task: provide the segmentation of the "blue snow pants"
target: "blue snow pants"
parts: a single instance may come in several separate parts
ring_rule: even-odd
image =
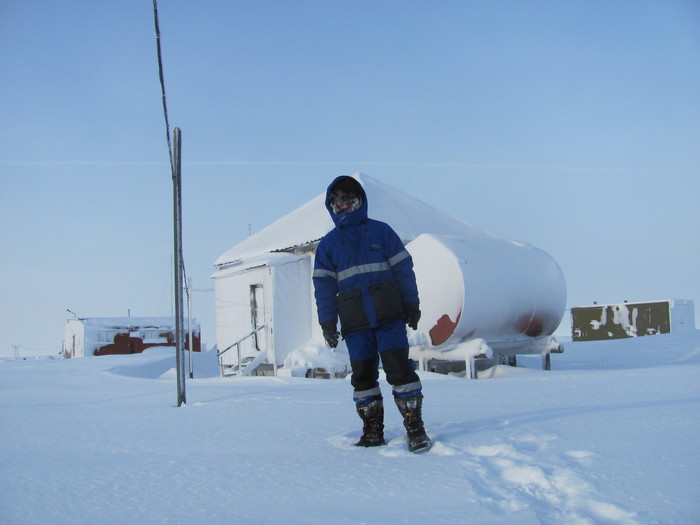
[[[381,359],[387,380],[392,386],[394,396],[412,396],[421,392],[421,384],[412,362],[408,357],[408,342],[405,323],[401,320],[394,320],[375,329],[370,328],[354,331],[346,334],[345,341],[348,348],[352,370],[351,382],[354,388],[353,398],[357,404],[364,404],[381,395],[378,381],[379,375],[379,359]]]

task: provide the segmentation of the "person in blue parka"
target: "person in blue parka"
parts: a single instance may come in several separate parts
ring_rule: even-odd
[[[404,419],[409,449],[414,452],[427,451],[431,445],[422,420],[422,386],[409,355],[406,324],[415,330],[420,319],[419,296],[411,257],[397,234],[388,224],[368,218],[367,196],[360,183],[354,177],[342,176],[335,179],[327,188],[325,204],[336,226],[319,242],[315,259],[313,279],[319,320],[327,346],[336,348],[341,333],[347,345],[352,369],[353,396],[358,414],[363,422],[363,433],[356,445],[370,447],[384,444],[384,411],[382,394],[378,380],[380,359],[397,406]],[[340,334],[336,327],[340,320]]]

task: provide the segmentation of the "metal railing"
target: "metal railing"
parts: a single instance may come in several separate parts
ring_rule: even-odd
[[[234,347],[238,348],[237,349],[237,356],[238,368],[239,374],[241,369],[241,351],[240,346],[244,341],[253,336],[262,329],[266,327],[266,325],[261,325],[246,335],[230,345],[222,351],[217,351],[217,358],[219,363],[221,375],[223,378],[224,374],[224,366],[221,359],[222,355],[227,352]]]

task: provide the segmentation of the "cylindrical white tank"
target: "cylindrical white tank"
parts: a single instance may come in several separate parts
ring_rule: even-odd
[[[528,244],[497,238],[466,239],[428,234],[422,234],[406,246],[413,259],[420,297],[422,315],[416,335],[422,344],[448,349],[455,344],[474,338],[482,338],[489,342],[511,342],[551,335],[559,325],[564,314],[566,298],[566,287],[563,273],[555,260],[543,251]]]

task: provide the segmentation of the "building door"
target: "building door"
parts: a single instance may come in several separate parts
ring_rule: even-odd
[[[262,284],[251,284],[250,289],[251,326],[252,331],[258,329],[266,324],[266,318],[264,294],[264,289]],[[256,332],[253,337],[253,345],[255,350],[260,351],[267,349],[266,330],[263,328]]]

